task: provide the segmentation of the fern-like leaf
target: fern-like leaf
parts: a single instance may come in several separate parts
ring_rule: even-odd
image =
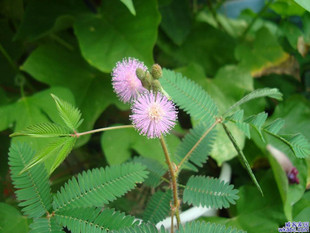
[[[127,216],[123,213],[118,212],[113,209],[107,209],[101,210],[101,208],[88,207],[86,208],[79,208],[62,211],[55,213],[55,217],[58,223],[66,227],[73,233],[78,233],[82,232],[93,233],[93,232],[104,233],[111,230],[118,230],[123,228],[132,226],[134,222],[135,218],[132,216]]]
[[[203,163],[205,163],[212,149],[212,146],[214,142],[216,134],[216,132],[213,128],[212,132],[211,130],[208,135],[203,139],[192,153],[188,160],[184,165],[192,170],[197,171],[197,168],[189,162],[189,161],[193,163],[198,167],[202,167]],[[192,129],[190,131],[184,138],[177,148],[176,153],[176,161],[178,164],[200,139],[209,127],[205,124],[202,122],[196,126]]]
[[[11,177],[13,181],[14,187],[18,190],[15,192],[20,203],[19,205],[23,207],[23,212],[30,217],[34,218],[38,218],[42,216],[46,213],[51,209],[52,198],[50,192],[49,182],[48,179],[48,175],[43,164],[41,164],[28,170],[24,173],[20,175],[19,174],[24,167],[27,165],[34,155],[34,153],[28,145],[24,144],[12,144],[9,154],[9,163],[11,171]]]
[[[80,110],[74,107],[69,103],[63,100],[52,94],[51,94],[55,102],[59,113],[65,124],[74,132],[76,132],[78,127],[80,126],[83,121],[83,119],[81,119],[81,115]]]
[[[207,223],[203,221],[195,221],[193,222],[187,223],[178,230],[177,229],[176,233],[203,233],[247,233],[244,231],[229,227],[227,229],[224,225],[212,223]]]
[[[258,98],[264,97],[268,97],[273,98],[278,100],[282,100],[282,93],[276,88],[264,88],[262,89],[257,89],[250,93],[245,96],[229,108],[223,115],[224,116],[225,116],[229,113],[235,108],[251,100]]]
[[[226,118],[226,120],[229,120],[236,124],[237,127],[249,138],[251,138],[250,132],[250,128],[248,123],[243,122],[244,110],[238,110],[232,115]]]
[[[162,228],[159,232],[157,229],[154,225],[148,224],[144,224],[142,225],[137,225],[130,227],[118,230],[114,230],[110,232],[113,233],[169,233]]]
[[[133,162],[137,163],[141,163],[141,164],[146,166],[149,173],[148,177],[145,179],[144,184],[151,187],[157,187],[162,182],[161,177],[167,172],[167,168],[165,167],[157,161],[153,159],[139,156],[140,157],[134,157]]]
[[[172,193],[170,189],[165,192],[163,192],[159,191],[154,194],[149,201],[145,210],[143,218],[144,221],[148,221],[155,224],[160,221],[164,219],[169,213],[170,207],[170,202],[172,198]]]
[[[308,140],[301,134],[297,134],[293,135],[281,135],[279,139],[287,143],[290,147],[296,156],[296,157],[300,158],[304,158],[309,157],[310,153],[310,144]]]
[[[33,221],[30,226],[31,230],[30,233],[64,233],[64,231],[62,231],[62,227],[57,223],[56,222],[54,218],[38,218]]]
[[[48,169],[48,173],[50,174],[55,170],[71,151],[76,141],[76,137],[60,137],[62,138],[57,138],[56,140],[49,144],[38,153],[35,156],[26,166],[21,172],[22,173],[35,166],[52,157],[55,157],[52,162],[51,166]]]
[[[278,134],[278,133],[284,125],[285,121],[283,119],[279,118],[278,118],[268,125],[264,127],[264,130],[269,132],[273,134]]]
[[[225,183],[225,182],[215,178],[200,176],[191,176],[187,184],[183,194],[183,198],[184,202],[186,202],[195,206],[202,206],[218,208],[228,208],[231,204],[235,204],[235,199],[236,201],[239,197],[237,196],[238,190],[232,188],[235,186]]]
[[[262,112],[256,115],[248,117],[250,118],[245,119],[245,122],[248,123],[256,130],[263,142],[265,142],[265,140],[262,133],[262,128],[268,116],[268,114],[264,112]]]
[[[163,75],[160,81],[162,85],[165,90],[172,98],[177,104],[194,118],[205,122],[210,125],[214,122],[217,115],[218,111],[217,107],[212,99],[202,88],[202,87],[190,80],[184,77],[179,73],[174,72],[163,68]]]
[[[22,136],[41,137],[53,137],[70,136],[70,134],[67,129],[61,126],[54,123],[41,123],[37,124],[29,126],[23,130],[14,133],[10,135],[11,137],[18,136]]]
[[[78,175],[77,179],[73,178],[67,182],[54,197],[53,206],[56,212],[79,207],[89,207],[94,206],[99,207],[110,202],[123,195],[127,192],[135,187],[136,183],[140,183],[146,178],[148,173],[143,165],[131,163],[125,164],[98,169],[91,170]]]

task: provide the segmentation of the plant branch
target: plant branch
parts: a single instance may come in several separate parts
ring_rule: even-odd
[[[4,48],[0,42],[0,51],[12,67],[16,72],[19,72],[19,69],[10,56]]]
[[[222,119],[221,118],[217,118],[215,122],[209,127],[201,137],[191,149],[185,156],[178,165],[177,168],[178,172],[181,171],[181,168],[183,164],[187,161],[193,152],[199,145],[201,142],[210,132],[216,125],[222,121]]]
[[[220,30],[223,30],[221,31],[226,32],[225,29],[219,20],[217,16],[217,14],[212,5],[212,4],[211,0],[207,0],[207,4],[210,11]]]
[[[252,27],[257,20],[269,7],[269,5],[274,1],[272,0],[268,0],[270,1],[266,4],[265,5],[256,15],[244,31],[241,36],[241,39],[244,39],[246,35]]]
[[[133,128],[133,125],[123,125],[121,126],[117,126],[101,128],[88,131],[82,132],[80,133],[76,132],[73,134],[70,135],[73,137],[77,137],[77,138],[81,136],[90,134],[100,132],[112,130],[128,128]]]
[[[172,213],[175,213],[177,221],[177,227],[179,230],[180,220],[179,207],[180,203],[178,197],[178,192],[177,175],[172,163],[170,157],[166,143],[162,135],[160,138],[160,142],[163,149],[167,165],[168,165],[170,174],[172,187],[173,193],[173,199]],[[173,224],[171,227],[173,228]]]

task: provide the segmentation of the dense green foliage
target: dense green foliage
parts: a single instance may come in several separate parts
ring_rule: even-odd
[[[244,9],[237,18],[228,17],[230,12],[227,1],[148,0],[95,1],[91,0],[0,0],[0,140],[0,232],[10,233],[19,232],[134,232],[169,232],[156,224],[177,212],[176,194],[179,198],[181,214],[191,207],[197,208],[208,207],[223,210],[213,217],[201,217],[179,227],[175,232],[254,232],[275,232],[288,221],[309,221],[310,205],[309,189],[310,185],[310,59],[310,3],[306,0],[284,0],[266,1],[260,10]],[[116,63],[126,57],[133,57],[143,61],[149,69],[155,62],[163,66],[163,75],[159,80],[164,92],[178,107],[178,124],[164,139],[173,163],[167,163],[159,140],[144,137],[131,127],[125,127],[129,124],[130,105],[121,103],[114,92],[111,83],[111,72]],[[232,168],[231,181],[225,182],[216,178],[224,162]],[[91,138],[89,130],[106,127]],[[175,190],[170,165],[177,177]],[[299,172],[295,177],[289,178],[293,167]]]

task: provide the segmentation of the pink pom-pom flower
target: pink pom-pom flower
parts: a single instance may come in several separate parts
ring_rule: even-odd
[[[155,93],[151,92],[146,92],[139,96],[134,102],[131,108],[132,110],[132,115],[129,117],[132,121],[135,128],[142,134],[150,138],[158,138],[167,133],[173,128],[176,123],[177,117],[177,112],[175,106],[173,102],[168,100],[166,96],[163,95],[159,92]]]
[[[118,62],[112,72],[112,83],[114,90],[120,99],[125,103],[131,102],[135,99],[136,99],[139,94],[145,92],[146,90],[142,85],[141,81],[139,79],[136,75],[136,69],[139,68],[145,71],[147,70],[147,68],[143,63],[136,59],[132,58],[126,58],[119,62]]]

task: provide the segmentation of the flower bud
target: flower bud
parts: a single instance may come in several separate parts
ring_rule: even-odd
[[[152,66],[151,73],[154,79],[160,79],[158,78],[162,77],[162,69],[160,65],[156,64],[155,64]]]
[[[145,77],[146,71],[140,68],[137,68],[136,71],[136,76],[142,81]]]
[[[149,90],[151,89],[152,77],[150,73],[149,72],[145,72],[145,74],[144,79],[141,80],[143,87]]]
[[[161,91],[162,87],[161,89],[161,85],[159,81],[157,80],[153,80],[151,84],[152,91],[153,90],[156,94],[156,92]]]

